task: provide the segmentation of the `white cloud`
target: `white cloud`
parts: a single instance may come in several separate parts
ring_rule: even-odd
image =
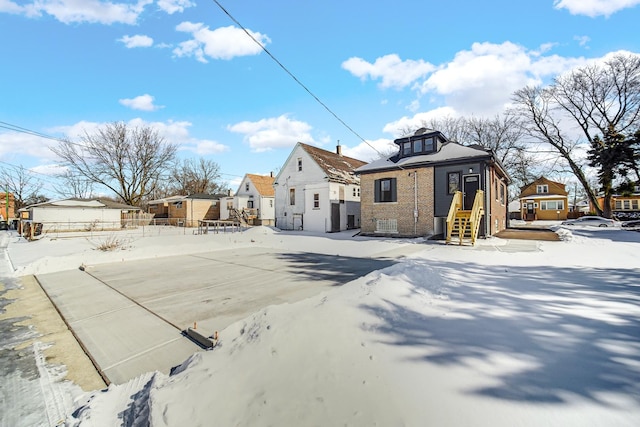
[[[50,15],[65,24],[86,22],[90,23],[113,24],[115,23],[136,24],[139,16],[147,5],[151,4],[154,0],[139,0],[134,4],[95,0],[38,0],[22,6],[7,0],[0,0],[0,11],[7,11],[13,13],[21,13],[29,17],[38,17],[44,14]]]
[[[11,13],[16,14],[25,13],[24,7],[17,4],[16,3],[9,0],[0,0],[0,12],[7,13]]]
[[[502,111],[509,103],[513,92],[525,86],[542,84],[544,80],[586,62],[585,58],[566,58],[555,55],[545,56],[540,55],[548,47],[544,46],[538,51],[529,51],[521,46],[508,42],[500,44],[484,43],[473,43],[471,50],[458,52],[452,61],[442,65],[419,86],[421,94],[433,94],[444,96],[446,104],[462,114],[492,115]]]
[[[395,145],[391,139],[384,139],[371,140],[366,142],[362,142],[356,146],[352,148],[345,146],[342,149],[342,153],[347,156],[367,162],[373,161],[382,157],[387,157],[397,151],[397,145]]]
[[[577,41],[578,41],[579,45],[588,48],[587,43],[591,40],[590,37],[586,36],[574,36],[573,39]]]
[[[215,154],[219,154],[224,152],[229,151],[229,147],[225,145],[215,141],[209,140],[198,140],[191,143],[184,147],[186,149],[192,151],[201,156]]]
[[[190,135],[189,130],[192,124],[186,121],[148,122],[140,118],[136,118],[127,122],[128,126],[135,127],[148,126],[156,130],[161,137],[165,138],[166,141],[177,145],[181,151],[190,151],[201,155],[218,153],[229,150],[228,147],[214,141],[197,139]],[[59,132],[66,135],[74,141],[85,135],[85,132],[90,135],[95,133],[107,123],[101,123],[81,121],[73,125],[56,127],[54,131]]]
[[[603,16],[607,17],[617,12],[626,8],[630,8],[640,4],[640,0],[554,0],[554,7],[557,9],[566,9],[573,15],[585,15],[590,17]]]
[[[206,57],[217,59],[223,59],[227,60],[239,56],[255,55],[261,52],[262,48],[241,29],[233,26],[225,27],[221,27],[213,30],[201,23],[183,22],[176,27],[177,31],[192,33],[193,39],[180,43],[178,47],[173,50],[174,55],[180,57],[186,56],[187,57],[193,56],[200,62],[208,62]],[[263,45],[269,44],[270,40],[267,36],[260,33],[247,30],[255,39]]]
[[[150,111],[154,111],[164,107],[162,106],[153,105],[155,98],[148,94],[144,94],[131,99],[120,99],[119,103],[125,106],[135,110]]]
[[[126,35],[121,38],[117,40],[124,43],[127,48],[144,47],[151,47],[153,44],[153,40],[151,37],[144,35],[138,35],[130,36]]]
[[[189,0],[158,0],[157,4],[159,8],[169,14],[174,14],[172,13],[179,12],[181,13],[185,10],[183,9],[195,6],[195,3]]]
[[[402,61],[398,55],[394,54],[390,54],[377,58],[373,64],[357,57],[350,58],[342,63],[343,68],[362,80],[369,78],[373,80],[381,79],[380,87],[385,88],[393,87],[396,88],[402,88],[407,86],[426,75],[435,69],[433,65],[422,60],[408,60]]]
[[[250,148],[254,152],[262,152],[269,151],[275,148],[287,148],[292,147],[298,142],[311,143],[315,142],[309,131],[313,128],[307,123],[291,119],[285,115],[274,118],[263,119],[256,122],[244,121],[227,127],[229,131],[237,133],[244,134],[244,140],[249,143]]]
[[[395,121],[386,124],[383,128],[383,132],[390,134],[396,139],[405,135],[407,130],[416,129],[433,120],[443,119],[449,117],[455,118],[459,116],[460,114],[450,107],[440,107],[429,111],[418,113],[411,117],[407,117],[405,116]]]
[[[42,160],[51,160],[55,157],[48,147],[56,143],[55,141],[30,134],[19,132],[9,131],[0,133],[0,160],[14,164],[22,164],[24,156],[36,158]]]

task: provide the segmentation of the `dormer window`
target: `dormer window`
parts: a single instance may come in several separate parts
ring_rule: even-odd
[[[545,184],[543,185],[537,185],[537,193],[540,194],[546,194],[549,192],[548,187],[549,186]]]
[[[437,148],[436,141],[440,140],[444,141],[436,135],[430,134],[430,136],[423,134],[417,134],[410,137],[403,138],[395,141],[395,143],[399,145],[400,149],[399,153],[400,157],[407,157],[415,155],[420,155],[433,153]]]

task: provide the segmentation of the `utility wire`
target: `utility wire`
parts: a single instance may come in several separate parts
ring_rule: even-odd
[[[382,157],[385,156],[384,155],[360,135],[323,102],[304,84],[290,71],[261,43],[233,16],[221,4],[218,0],[213,0],[214,3],[237,25],[282,69],[326,110],[344,126],[358,138],[366,144]]]

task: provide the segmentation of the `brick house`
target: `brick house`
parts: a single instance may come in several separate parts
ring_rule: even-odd
[[[483,214],[478,231],[480,236],[492,235],[506,228],[508,215],[507,187],[510,182],[510,178],[492,152],[478,145],[465,146],[447,139],[441,132],[422,128],[413,135],[394,140],[399,150],[394,156],[380,159],[358,168],[355,172],[360,176],[361,194],[361,234],[415,237],[420,236],[440,236],[445,234],[447,229],[447,218],[457,193],[460,194],[460,210],[472,210],[479,189],[482,193]]]
[[[10,221],[16,218],[15,199],[13,193],[5,192],[0,192],[0,220]]]
[[[550,180],[544,177],[540,177],[534,181],[522,187],[519,197],[521,213],[521,218],[526,221],[543,220],[566,220],[568,213],[568,194],[564,184]]]

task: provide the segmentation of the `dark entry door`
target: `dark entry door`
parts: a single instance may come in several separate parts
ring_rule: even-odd
[[[338,203],[332,203],[331,206],[331,231],[334,232],[340,231],[340,204]]]
[[[472,209],[476,193],[479,188],[479,175],[467,175],[463,177],[463,187],[464,195],[463,210],[470,210]]]

